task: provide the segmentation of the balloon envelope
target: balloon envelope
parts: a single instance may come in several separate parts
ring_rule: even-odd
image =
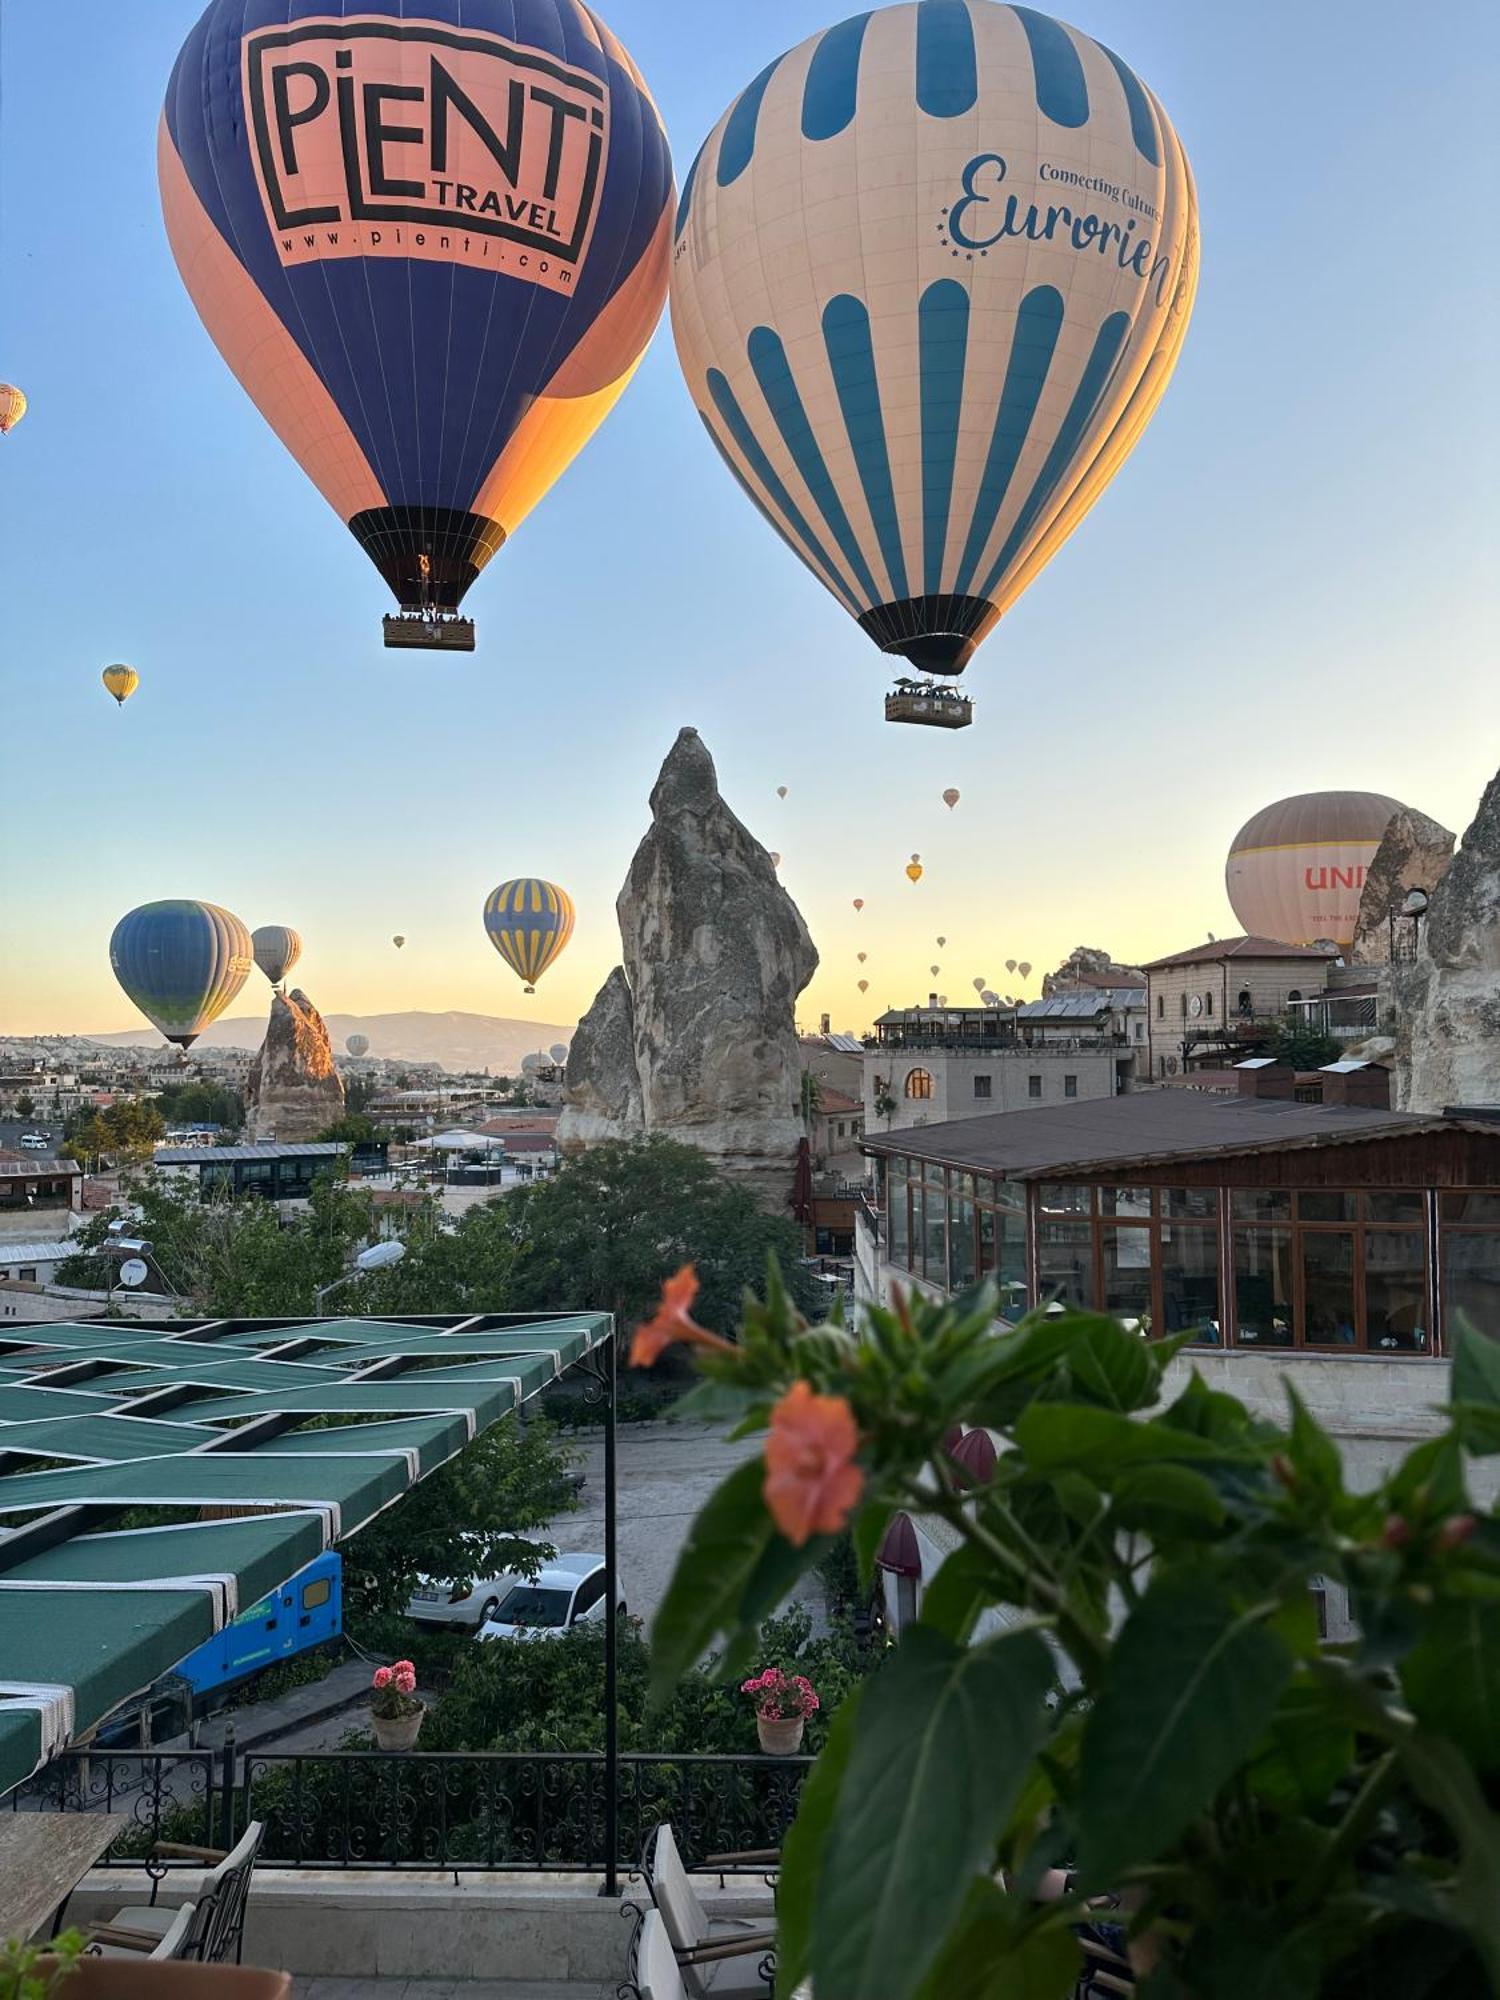
[[[562,1065],[566,1062],[569,1052],[568,1046],[563,1044],[555,1044],[550,1046],[548,1053],[554,1064]]]
[[[864,899],[860,898],[855,898],[852,905],[856,912],[862,911],[864,904]]]
[[[28,401],[23,391],[13,384],[0,383],[0,435],[8,434],[25,416],[28,406]]]
[[[1005,964],[1007,972],[1014,973],[1017,968],[1017,961],[1014,959],[1006,959]]]
[[[936,939],[936,943],[941,948],[945,947],[946,943],[946,937],[939,935]]]
[[[259,927],[252,934],[254,961],[273,985],[279,985],[292,965],[299,959],[302,951],[302,941],[298,933],[286,927],[273,925]]]
[[[101,675],[102,684],[120,706],[125,702],[134,693],[139,684],[139,676],[136,670],[125,664],[113,664],[105,668]]]
[[[941,797],[950,810],[954,809],[959,801],[961,794],[957,788],[950,787],[944,790]]]
[[[1345,947],[1353,941],[1366,870],[1394,813],[1402,809],[1399,800],[1371,792],[1329,791],[1288,797],[1263,809],[1246,823],[1232,841],[1226,868],[1226,890],[1236,916],[1246,933],[1300,946],[1327,938]]]
[[[907,865],[905,872],[909,880],[914,884],[920,880],[924,872],[922,865],[915,860]]]
[[[1016,970],[1023,979],[1028,978],[1032,969],[1030,962],[1022,961],[1018,963]]]
[[[357,1058],[362,1057],[367,1053],[369,1046],[369,1038],[361,1033],[353,1033],[346,1038],[345,1046],[348,1053]]]
[[[1121,60],[1087,36],[1031,9],[971,0],[908,0],[831,26],[766,67],[719,119],[690,170],[677,216],[671,290],[674,341],[693,400],[717,452],[765,518],[879,647],[931,672],[958,673],[991,627],[1077,525],[1137,440],[1173,372],[1198,275],[1196,197],[1182,146],[1158,102]]]
[[[867,952],[861,951],[857,953],[857,961],[862,964],[866,962],[867,958]]]
[[[859,991],[863,994],[868,991],[869,981],[862,978],[857,982]]]
[[[399,950],[403,948],[407,940],[404,934],[395,934],[392,938],[392,942],[395,948]]]
[[[120,919],[110,939],[109,954],[114,975],[129,998],[168,1040],[186,1049],[238,994],[254,961],[250,933],[237,917],[219,906],[195,900],[164,900],[141,906]]]
[[[441,0],[415,9],[398,0],[362,0],[358,8],[212,0],[182,46],[168,85],[157,145],[160,193],[169,240],[185,285],[219,350],[272,427],[343,519],[404,607],[453,611],[481,569],[593,433],[625,388],[662,310],[670,249],[672,169],[664,128],[629,54],[582,0]]]
[[[519,878],[500,884],[488,897],[484,909],[484,924],[493,946],[520,979],[527,992],[533,992],[537,981],[564,950],[572,934],[575,917],[573,902],[563,889],[540,878]]]
[[[784,799],[788,794],[788,786],[781,785],[776,788],[778,797]]]

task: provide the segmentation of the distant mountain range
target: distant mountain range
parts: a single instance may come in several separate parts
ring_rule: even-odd
[[[458,1012],[413,1011],[362,1016],[332,1012],[324,1017],[336,1055],[343,1055],[346,1036],[359,1032],[369,1037],[369,1057],[405,1062],[436,1063],[449,1072],[483,1071],[512,1074],[525,1054],[571,1041],[574,1026]],[[197,1048],[258,1049],[266,1031],[266,1016],[221,1018],[205,1034]],[[87,1036],[91,1042],[117,1047],[159,1047],[162,1038],[151,1028]]]

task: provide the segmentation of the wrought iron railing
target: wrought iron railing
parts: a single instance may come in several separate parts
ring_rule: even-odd
[[[236,1753],[232,1745],[219,1752],[67,1752],[3,1801],[13,1811],[110,1811],[128,1814],[136,1824],[110,1847],[99,1866],[135,1864],[156,1839],[227,1849],[252,1818],[266,1823],[260,1862],[267,1867],[594,1872],[604,1868],[605,1758],[599,1753],[412,1752]],[[633,1867],[651,1827],[666,1818],[690,1867],[712,1854],[778,1846],[794,1815],[810,1758],[632,1753],[619,1758],[618,1864]]]

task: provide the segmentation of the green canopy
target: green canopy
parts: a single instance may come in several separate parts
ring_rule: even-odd
[[[450,1320],[208,1321],[169,1327],[122,1322],[0,1323],[0,1794],[89,1729],[335,1541],[351,1534],[609,1335],[606,1315],[568,1314],[531,1322],[502,1314]],[[143,1507],[197,1516],[165,1525],[120,1530],[109,1521]]]

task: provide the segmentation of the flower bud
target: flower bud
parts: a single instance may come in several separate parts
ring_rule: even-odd
[[[1476,1518],[1471,1512],[1449,1516],[1440,1526],[1435,1539],[1437,1548],[1446,1551],[1460,1547],[1472,1537],[1477,1525]]]
[[[1385,1519],[1380,1538],[1381,1547],[1394,1551],[1406,1547],[1412,1541],[1412,1529],[1410,1523],[1400,1514],[1392,1513]]]

